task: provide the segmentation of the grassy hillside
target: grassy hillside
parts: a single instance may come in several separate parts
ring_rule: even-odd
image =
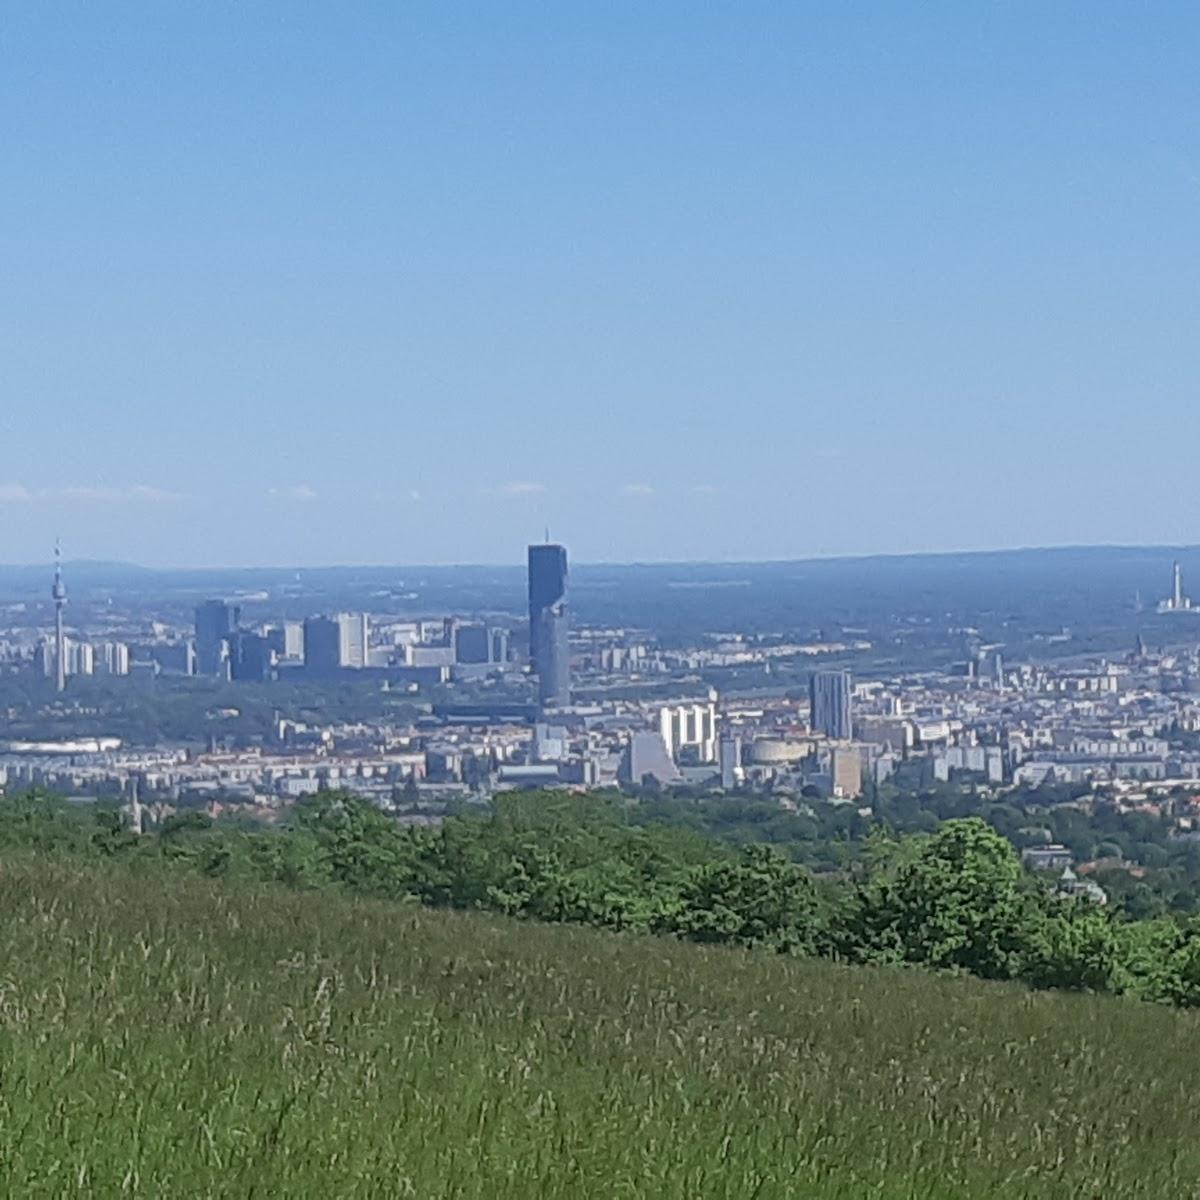
[[[64,865],[18,857],[0,863],[0,1192],[7,1195],[555,1197],[1022,1197],[1182,1197],[1200,1194],[1199,1096],[1194,1086],[1197,1016],[1112,998],[1063,996],[897,969],[844,968],[763,954],[266,888],[142,870]]]

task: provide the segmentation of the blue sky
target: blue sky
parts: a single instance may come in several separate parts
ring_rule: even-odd
[[[184,565],[517,561],[546,524],[582,560],[754,558],[1095,542],[1200,542],[1194,479],[1200,423],[1200,13],[1194,4],[899,3],[299,4],[4,2],[0,15],[0,562],[43,560],[56,533],[71,555]]]

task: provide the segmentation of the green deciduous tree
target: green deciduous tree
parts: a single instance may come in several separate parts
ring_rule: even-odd
[[[1109,913],[1084,900],[1069,900],[1053,896],[1045,898],[1035,911],[1032,906],[1023,934],[1021,977],[1034,987],[1104,992],[1116,989],[1121,963],[1121,946],[1119,934]]]
[[[912,860],[900,864],[891,876],[876,876],[859,889],[845,916],[840,947],[848,957],[873,961],[918,963],[939,968],[957,968],[988,978],[1010,978],[1017,972],[1028,904],[1019,889],[1020,866],[1012,846],[978,817],[947,821],[937,833],[925,840]]]
[[[713,942],[730,942],[745,946],[759,946],[785,952],[813,952],[818,941],[820,925],[818,897],[811,877],[768,846],[757,845],[747,847],[735,861],[719,861],[692,868],[680,889],[677,908],[663,927],[694,940]]]
[[[419,847],[413,835],[400,827],[372,804],[342,792],[317,793],[297,806],[296,823],[312,840],[316,862],[312,870],[354,891],[372,895],[399,897],[412,895],[418,876]]]

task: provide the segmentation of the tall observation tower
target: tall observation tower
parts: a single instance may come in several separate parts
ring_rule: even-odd
[[[56,688],[58,692],[64,692],[66,684],[66,662],[63,614],[67,598],[66,588],[62,578],[60,545],[56,539],[55,550],[55,569],[52,596],[55,606],[55,648]]]

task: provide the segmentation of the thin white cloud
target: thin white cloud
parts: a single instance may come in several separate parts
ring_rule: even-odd
[[[183,499],[182,494],[146,485],[135,485],[127,490],[128,494],[127,498],[150,503],[173,503]]]
[[[282,487],[273,487],[269,489],[269,495],[274,498],[298,502],[308,502],[316,499],[318,494],[314,488],[307,484],[299,484]]]
[[[382,490],[374,491],[371,495],[372,502],[381,505],[392,505],[405,502],[414,503],[420,502],[422,497],[420,492],[414,488],[403,492],[390,492]]]
[[[545,484],[523,481],[506,482],[494,490],[496,494],[507,497],[523,497],[543,494],[546,490]]]
[[[621,489],[621,494],[626,497],[645,498],[653,496],[655,492],[654,488],[649,484],[645,483],[631,483],[624,485]]]
[[[21,503],[61,503],[100,504],[125,503],[158,504],[176,503],[184,498],[182,494],[147,485],[139,484],[120,487],[76,485],[31,489],[22,484],[15,482],[0,484],[0,502]]]

